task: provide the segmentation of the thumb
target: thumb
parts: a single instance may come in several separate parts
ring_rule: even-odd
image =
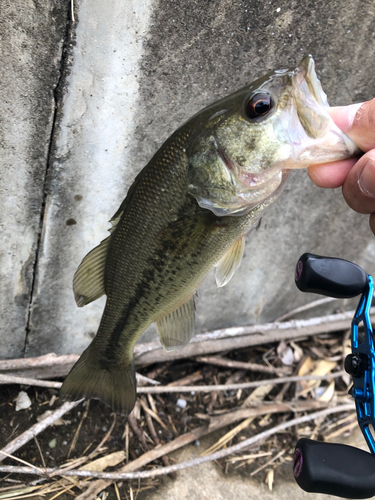
[[[359,103],[347,106],[338,107],[334,107],[330,109],[331,116],[340,129],[350,137],[358,146],[362,151],[366,152],[374,148],[375,148],[375,99],[363,103]]]

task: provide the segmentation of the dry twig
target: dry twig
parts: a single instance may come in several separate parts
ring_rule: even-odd
[[[141,398],[140,402],[142,407],[145,411],[145,417],[152,439],[153,439],[156,446],[160,445],[160,441],[155,430],[152,419],[150,414],[151,410],[148,407],[145,399]],[[168,456],[164,455],[161,458],[164,465],[165,466],[169,466],[170,464]],[[171,476],[174,480],[176,477],[176,473],[171,474]]]
[[[296,308],[288,312],[277,318],[275,322],[280,322],[292,317],[296,314],[300,313],[325,304],[333,301],[338,300],[338,299],[331,297],[324,297],[326,298],[319,299],[311,302],[307,304]]]
[[[236,361],[231,360],[217,356],[207,356],[205,357],[196,357],[196,361],[224,367],[242,369],[249,371],[271,374],[291,374],[291,368],[282,367],[278,367],[266,366],[259,364],[255,363],[251,363]]]
[[[220,385],[184,386],[169,386],[147,387],[140,387],[137,392],[140,394],[145,393],[159,394],[163,393],[186,392],[202,392],[223,391],[243,389],[258,387],[264,385],[275,384],[283,384],[287,382],[312,381],[327,380],[341,377],[346,371],[340,371],[321,376],[319,375],[295,376],[278,378],[274,379],[269,379],[243,383],[236,384]]]
[[[160,385],[152,387],[142,386],[138,387],[137,392],[140,394],[155,394],[199,391],[203,392],[222,391],[244,389],[256,387],[269,384],[281,384],[293,382],[318,380],[327,380],[340,377],[347,373],[343,370],[334,373],[321,376],[315,375],[282,377],[275,379],[269,379],[252,382],[249,382],[237,384],[188,386],[177,386],[172,383],[165,386]],[[24,384],[32,386],[34,381],[33,379],[23,379],[26,383]],[[56,388],[61,387],[62,383],[56,382],[50,382],[56,384]],[[38,386],[40,381],[36,380]],[[0,373],[0,381],[2,376]],[[45,384],[47,381],[43,381]]]

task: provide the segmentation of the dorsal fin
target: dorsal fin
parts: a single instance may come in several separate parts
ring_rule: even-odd
[[[104,272],[109,243],[111,236],[109,236],[96,247],[88,253],[79,266],[75,274],[73,281],[73,289],[76,302],[79,307],[82,307],[99,298],[105,293],[104,284]]]
[[[109,222],[112,224],[112,228],[109,230],[112,232],[121,218],[124,212],[132,198],[136,189],[136,187],[138,183],[142,177],[145,169],[142,169],[135,178],[133,183],[130,187],[125,198],[116,212],[110,220]]]
[[[109,242],[111,235],[104,240],[100,244],[87,254],[76,271],[73,282],[73,287],[76,303],[80,308],[99,298],[105,293],[104,284],[104,271]],[[126,197],[115,214],[110,220],[112,227],[108,230],[112,234],[116,227],[133,196],[137,185],[141,178],[144,170],[142,170],[136,177],[133,183],[129,189]]]
[[[162,345],[166,351],[179,350],[186,346],[190,342],[195,330],[195,309],[194,294],[180,306],[156,322],[157,329]]]
[[[237,240],[230,248],[221,260],[217,266],[215,275],[216,279],[217,286],[221,287],[227,284],[230,280],[239,266],[241,262],[243,256],[245,245],[245,235],[243,237]]]

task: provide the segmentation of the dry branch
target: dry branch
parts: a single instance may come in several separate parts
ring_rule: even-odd
[[[0,372],[0,385],[5,384],[18,384],[30,386],[46,387],[59,389],[62,385],[60,382],[56,382],[36,379],[11,375],[1,374]]]
[[[140,394],[143,393],[159,394],[163,393],[186,392],[204,392],[223,391],[245,389],[258,387],[263,385],[276,384],[283,384],[287,382],[296,382],[306,380],[327,380],[342,377],[346,372],[344,370],[324,375],[317,375],[297,376],[283,377],[272,379],[266,379],[257,381],[234,384],[216,385],[177,386],[140,387],[137,392]]]
[[[278,367],[266,366],[255,363],[251,363],[245,362],[235,361],[217,356],[207,356],[205,357],[199,357],[195,358],[196,361],[223,367],[242,369],[255,372],[271,374],[291,374],[291,368],[282,367]]]
[[[159,438],[154,427],[151,415],[152,410],[149,409],[145,398],[141,398],[140,402],[143,409],[145,413],[145,417],[146,421],[148,427],[152,438],[156,446],[162,445]],[[164,466],[169,466],[170,464],[169,459],[167,455],[165,455],[161,457]],[[174,479],[176,479],[176,474],[174,473],[170,475]]]
[[[294,320],[286,322],[277,322],[260,325],[228,328],[196,335],[188,346],[179,351],[167,352],[162,349],[160,342],[152,342],[136,345],[134,352],[135,366],[143,366],[159,362],[171,361],[177,359],[200,356],[208,354],[268,343],[299,338],[317,334],[349,329],[354,310],[348,312],[303,320]],[[69,355],[59,356],[52,353],[36,358],[26,358],[10,360],[0,360],[0,371],[17,376],[27,376],[31,378],[40,378],[44,379],[65,376],[79,357],[79,355]],[[370,312],[372,322],[375,318],[375,308],[371,308]]]
[[[348,312],[303,320],[294,320],[286,322],[270,323],[261,325],[229,328],[196,335],[183,350],[168,352],[164,351],[159,342],[154,342],[136,345],[134,352],[134,359],[136,366],[143,366],[153,363],[198,356],[202,355],[269,343],[285,340],[296,339],[317,334],[343,330],[349,327],[355,311],[346,311]],[[370,310],[371,321],[375,320],[375,307]]]
[[[338,299],[331,297],[324,297],[326,298],[319,299],[311,302],[302,306],[296,308],[286,313],[279,317],[274,321],[279,322],[284,321],[287,319],[292,317],[296,314],[306,311],[319,306],[333,301],[338,300]]]
[[[272,379],[266,379],[257,381],[234,384],[216,385],[208,385],[178,386],[170,384],[164,386],[160,385],[156,386],[144,386],[138,387],[137,392],[138,394],[142,394],[146,393],[151,394],[174,393],[179,392],[209,392],[235,390],[253,388],[270,384],[281,384],[301,381],[322,380],[328,380],[341,377],[347,373],[344,370],[325,375],[317,375],[297,376],[283,377]],[[22,384],[33,386],[33,385],[37,386],[47,384],[54,384],[52,387],[59,388],[63,385],[59,382],[40,381],[34,379],[22,378]],[[3,383],[18,383],[19,377],[5,376],[8,381]],[[4,376],[0,373],[0,384],[1,384]],[[51,385],[46,385],[46,387],[51,387]],[[145,377],[143,378],[150,380]]]
[[[0,373],[0,385],[7,384],[19,384],[29,386],[35,386],[53,388],[58,389],[62,386],[62,382],[55,382],[46,380],[42,380],[36,379],[5,374]],[[138,373],[136,373],[137,384],[141,386],[147,384],[154,385],[158,385],[161,383],[157,381],[144,376]]]

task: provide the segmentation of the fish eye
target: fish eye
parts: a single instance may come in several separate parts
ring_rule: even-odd
[[[245,113],[248,119],[252,120],[266,116],[273,108],[273,100],[270,94],[264,92],[260,92],[252,95],[245,103]]]

